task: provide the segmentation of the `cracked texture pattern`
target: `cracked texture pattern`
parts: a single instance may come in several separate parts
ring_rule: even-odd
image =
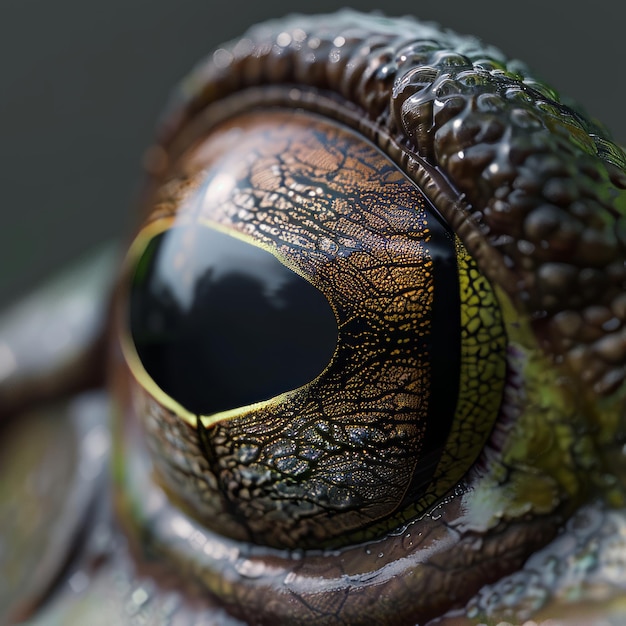
[[[624,152],[608,138],[607,131],[561,101],[555,91],[536,79],[521,62],[507,60],[501,52],[470,38],[409,19],[388,19],[345,11],[333,16],[299,16],[254,27],[242,38],[218,50],[185,80],[162,126],[160,144],[152,149],[152,169],[156,172],[198,132],[227,111],[266,103],[309,108],[350,123],[383,148],[422,188],[453,227],[488,278],[501,285],[533,320],[544,348],[565,361],[597,394],[611,394],[623,383],[626,352],[624,285],[626,281],[626,181]],[[424,179],[419,164],[424,162],[437,168],[446,181]],[[221,104],[235,93],[240,104]]]
[[[239,539],[278,547],[305,548],[343,544],[380,534],[423,511],[457,483],[480,452],[499,410],[505,375],[504,351],[506,342],[495,296],[462,245],[443,225],[412,183],[371,145],[344,128],[309,115],[278,112],[242,116],[220,128],[181,164],[178,176],[187,193],[176,206],[158,201],[147,227],[168,217],[163,207],[172,206],[178,226],[220,227],[267,249],[324,293],[336,314],[339,333],[335,354],[326,369],[310,383],[256,406],[237,408],[234,414],[200,417],[187,425],[147,398],[137,413],[145,416],[158,467],[170,492],[200,514],[206,526]],[[192,240],[191,235],[178,253],[182,260]],[[197,181],[186,186],[186,176]]]

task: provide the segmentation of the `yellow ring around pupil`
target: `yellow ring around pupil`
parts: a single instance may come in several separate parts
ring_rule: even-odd
[[[156,461],[165,484],[211,528],[228,535],[280,547],[310,547],[350,542],[380,534],[431,506],[462,478],[479,454],[497,417],[504,386],[506,340],[494,294],[459,240],[455,239],[418,188],[375,148],[341,126],[296,113],[265,114],[260,125],[253,114],[240,120],[239,145],[225,149],[218,132],[216,150],[208,150],[212,169],[200,168],[199,181],[174,216],[150,223],[137,237],[129,252],[128,271],[132,272],[151,239],[175,225],[218,228],[272,252],[286,265],[314,284],[327,298],[338,320],[339,339],[334,357],[321,375],[303,386],[265,401],[198,418],[159,388],[147,373],[127,332],[121,342],[129,367],[144,390],[139,410],[156,442],[160,457]],[[210,463],[200,471],[210,474],[211,489],[198,492],[189,481],[180,482],[181,451],[152,427],[161,423],[163,429],[182,429]],[[298,145],[297,160],[284,153],[285,143]],[[359,158],[340,163],[335,156],[353,153]],[[322,149],[320,135],[327,136]]]

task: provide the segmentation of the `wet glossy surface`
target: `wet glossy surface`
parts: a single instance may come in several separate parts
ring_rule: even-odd
[[[219,49],[186,80],[147,160],[151,180],[141,218],[157,225],[184,210],[203,168],[243,164],[244,186],[263,191],[248,202],[211,194],[207,206],[225,224],[291,252],[304,269],[309,222],[290,219],[311,206],[300,192],[284,216],[271,193],[281,186],[296,192],[294,173],[309,166],[317,177],[339,162],[331,181],[341,192],[351,188],[391,192],[380,201],[363,192],[365,210],[352,212],[357,202],[328,202],[323,192],[314,196],[336,226],[317,250],[333,261],[342,245],[357,271],[328,270],[330,285],[345,301],[347,337],[357,337],[354,359],[343,360],[361,384],[345,385],[339,373],[319,394],[281,397],[249,412],[197,418],[147,384],[130,352],[123,324],[109,343],[116,419],[114,468],[115,522],[103,510],[95,515],[112,541],[92,552],[92,534],[80,543],[67,580],[59,564],[59,587],[41,621],[52,623],[77,610],[84,620],[102,617],[97,598],[110,598],[109,614],[122,624],[149,618],[159,624],[243,620],[250,623],[455,624],[556,620],[564,624],[621,623],[626,577],[624,553],[626,406],[626,294],[626,157],[601,129],[563,104],[552,89],[533,78],[526,68],[474,40],[416,22],[347,14],[293,19],[257,26],[238,41]],[[419,510],[407,507],[400,519],[387,515],[413,489],[412,476],[429,463],[429,449],[415,461],[428,415],[430,353],[424,349],[421,375],[414,379],[405,345],[389,351],[394,368],[372,358],[379,344],[354,321],[364,301],[365,320],[374,330],[416,323],[378,297],[420,279],[429,286],[432,255],[407,280],[392,280],[409,267],[404,249],[390,244],[419,232],[428,240],[429,221],[416,219],[415,202],[397,203],[399,182],[396,168],[436,211],[455,236],[461,305],[460,398],[450,436]],[[293,139],[294,133],[245,155],[247,131],[261,128],[273,138],[306,112],[324,123],[302,122],[322,148]],[[363,168],[362,149],[332,150],[328,137],[352,133],[378,147],[394,166]],[[339,516],[328,523],[326,512],[348,501],[347,511],[361,513],[358,498],[344,498],[357,480],[357,495],[371,497],[367,520]],[[328,492],[310,490],[320,466],[301,442],[314,435],[330,462],[321,468]],[[329,530],[347,544],[321,550],[315,541]],[[365,421],[380,407],[381,399],[393,427]],[[486,397],[494,406],[495,422],[475,418]],[[393,527],[370,525],[377,506]],[[355,227],[366,231],[366,247],[355,246]],[[426,338],[434,325],[417,323],[414,334]],[[363,477],[360,454],[374,460]],[[403,480],[389,480],[388,468],[399,469]],[[406,431],[416,434],[412,448],[403,444]],[[307,506],[321,512],[310,527]],[[125,311],[123,294],[118,294],[116,312]],[[394,263],[379,263],[393,247]],[[404,313],[412,299],[397,299]],[[220,160],[233,149],[233,164]]]
[[[334,314],[323,294],[266,250],[206,226],[192,228],[176,227],[151,239],[140,259],[133,279],[129,305],[130,329],[136,349],[146,371],[165,392],[193,413],[207,415],[266,400],[310,382],[329,364],[335,350],[338,330]]]
[[[385,155],[346,127],[317,116],[283,109],[238,116],[218,128],[176,166],[166,190],[182,196],[175,204],[158,199],[130,249],[131,268],[138,253],[158,267],[157,278],[174,273],[181,293],[187,259],[194,268],[212,260],[200,234],[217,227],[234,242],[232,253],[260,246],[315,287],[335,311],[338,330],[336,348],[326,367],[304,384],[253,406],[235,406],[225,413],[193,416],[149,384],[127,343],[125,319],[120,318],[120,340],[131,375],[129,397],[124,399],[125,421],[137,421],[145,430],[161,484],[211,530],[238,540],[275,548],[308,549],[337,546],[382,536],[422,512],[456,483],[477,457],[498,414],[505,377],[505,337],[495,298],[475,265],[424,195]],[[179,250],[163,254],[166,270],[142,242],[164,227]],[[163,355],[169,367],[185,369],[187,352]],[[241,376],[232,382],[244,393],[253,382]],[[161,313],[146,300],[145,320]],[[228,307],[231,300],[207,301],[211,306]],[[249,315],[250,307],[241,306],[230,315]],[[211,338],[222,331],[222,323],[208,328]],[[304,324],[299,328],[302,342],[312,331]],[[186,376],[203,391],[208,382]],[[299,367],[287,353],[285,367]],[[229,358],[206,349],[208,358]],[[145,273],[140,260],[133,276]],[[231,252],[226,252],[210,247],[226,260]],[[202,344],[200,332],[192,340]]]

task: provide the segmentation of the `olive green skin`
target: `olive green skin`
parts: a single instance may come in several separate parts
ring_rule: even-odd
[[[408,19],[391,20],[345,12],[332,16],[293,18],[256,27],[240,40],[218,50],[183,83],[147,157],[148,179],[140,222],[152,211],[154,194],[169,177],[169,168],[194,141],[226,119],[261,107],[299,108],[342,123],[378,146],[426,194],[448,222],[499,294],[519,363],[510,360],[523,382],[524,395],[511,388],[507,402],[511,410],[498,422],[483,455],[457,489],[403,531],[402,541],[387,540],[386,569],[394,567],[393,555],[413,559],[403,573],[369,585],[364,574],[350,576],[340,554],[296,555],[318,574],[287,584],[290,555],[254,551],[224,542],[175,513],[150,484],[139,433],[133,422],[118,420],[115,477],[118,522],[111,523],[103,494],[85,523],[86,537],[54,593],[47,596],[70,552],[56,556],[48,577],[12,601],[5,613],[19,620],[48,599],[34,623],[104,622],[128,624],[141,617],[154,624],[203,620],[208,623],[271,622],[367,623],[375,610],[382,610],[387,623],[519,623],[557,618],[562,623],[588,623],[605,618],[621,623],[626,575],[623,457],[624,425],[626,192],[625,156],[601,129],[567,106],[523,67],[477,42]],[[26,370],[0,388],[6,413],[15,413],[41,389],[41,399],[92,383],[105,359],[100,334],[94,329],[88,349],[76,348],[51,386],[52,365]],[[107,325],[111,377],[119,397],[133,392],[123,373],[113,325]],[[93,491],[106,484],[101,464],[106,443],[83,450]],[[238,550],[234,568],[215,564],[208,575],[196,548],[214,543],[214,553]],[[371,571],[381,576],[374,552],[382,544],[346,549],[346,560],[371,561]],[[180,530],[174,542],[163,533],[169,526]],[[408,587],[411,603],[398,591]],[[421,581],[414,589],[408,575]],[[182,599],[170,589],[184,589]],[[100,416],[93,429],[106,423]]]

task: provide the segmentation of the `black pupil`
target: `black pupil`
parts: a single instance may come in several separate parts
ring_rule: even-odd
[[[133,279],[130,300],[130,331],[138,354],[147,373],[163,391],[192,413],[207,415],[265,400],[308,383],[322,372],[331,359],[337,340],[337,325],[330,304],[318,289],[284,265],[268,251],[208,227],[174,228],[156,236],[149,242],[138,263]]]

